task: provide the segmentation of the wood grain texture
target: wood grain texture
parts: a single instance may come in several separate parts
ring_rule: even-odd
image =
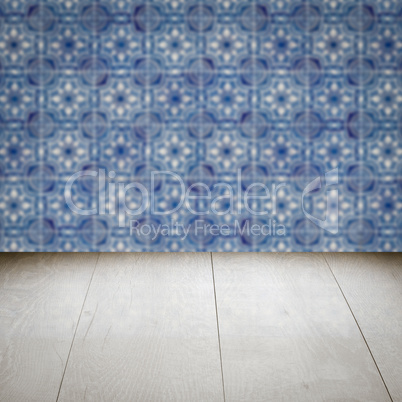
[[[259,253],[217,254],[213,253],[213,257],[226,401],[389,401],[389,396],[362,337],[346,303],[322,255],[309,253],[303,254],[273,254]]]
[[[46,254],[42,253],[4,254],[0,255],[0,401],[52,401],[56,400],[66,362],[90,280],[93,273],[98,255],[94,254]]]
[[[374,253],[352,253],[348,254],[329,254],[325,256],[334,274],[344,293],[369,346],[394,402],[402,400],[402,254]]]
[[[59,401],[222,401],[223,395],[211,264],[209,254],[181,253],[143,253],[137,254],[103,254],[100,259],[85,304],[62,386]]]

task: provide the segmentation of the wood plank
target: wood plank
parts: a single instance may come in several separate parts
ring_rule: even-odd
[[[276,254],[258,253],[217,254],[213,253],[213,257],[226,401],[389,401],[389,396],[351,313],[322,255],[309,253]]]
[[[4,254],[0,255],[0,401],[56,401],[57,395],[75,330],[98,255],[94,254],[33,253],[21,254]]]
[[[402,401],[402,282],[402,253],[351,253],[349,254],[327,254],[326,258],[355,316],[392,397],[393,401]]]
[[[60,393],[60,401],[97,400],[116,401],[221,401],[223,396],[211,262],[209,254],[181,253],[142,253],[138,254],[103,254],[99,261],[84,308]]]

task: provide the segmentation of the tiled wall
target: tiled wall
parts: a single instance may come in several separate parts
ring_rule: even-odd
[[[0,247],[4,251],[402,251],[402,4],[392,1],[123,1],[3,1],[0,5]],[[151,182],[151,172],[159,172]]]

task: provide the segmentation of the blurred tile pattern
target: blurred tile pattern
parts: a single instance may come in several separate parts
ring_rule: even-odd
[[[392,1],[233,1],[76,1],[34,1],[4,0],[0,4],[0,250],[9,251],[402,251],[402,3]],[[184,207],[169,215],[157,214],[177,206],[180,183],[171,175],[160,175],[154,181],[156,209],[137,216],[125,215],[125,227],[121,227],[111,205],[120,208],[118,183],[141,182],[149,189],[151,171],[171,171],[182,177],[187,188],[199,180],[210,186],[224,182],[238,189],[239,171],[243,193],[251,183],[286,184],[277,193],[277,199],[254,199],[253,210],[269,211],[269,215],[252,215],[243,209],[240,213],[196,215]],[[335,168],[339,171],[339,231],[334,234],[315,226],[301,210],[301,194],[308,183]],[[192,228],[185,237],[178,228],[167,235],[129,233],[130,218],[140,225],[181,225]],[[325,185],[305,198],[305,206],[310,214],[324,220],[327,209]],[[78,215],[65,204],[66,180],[79,171],[99,173],[79,178],[71,188],[72,199],[78,208],[97,211],[94,215]],[[272,236],[235,232],[235,226],[244,227],[246,222],[271,225]],[[194,228],[198,219],[207,224],[228,225],[230,234],[198,233]],[[126,193],[127,208],[136,209],[141,202],[140,193],[134,189]],[[189,201],[194,211],[205,211],[205,198]],[[286,227],[286,233],[276,236],[274,224]],[[106,173],[105,189],[98,179],[103,168]],[[223,187],[214,188],[214,196],[225,194]],[[224,211],[229,200],[222,198],[219,210]]]

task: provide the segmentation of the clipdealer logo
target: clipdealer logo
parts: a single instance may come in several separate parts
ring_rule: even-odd
[[[265,184],[257,182],[249,184],[245,190],[240,168],[237,173],[237,179],[234,186],[224,182],[216,183],[210,188],[206,183],[200,182],[194,183],[187,187],[185,181],[176,173],[169,171],[150,171],[150,187],[146,188],[143,183],[138,181],[127,183],[109,181],[116,178],[116,173],[111,171],[106,175],[106,169],[80,171],[71,176],[66,183],[64,195],[67,205],[75,214],[87,216],[92,215],[117,215],[119,227],[126,227],[127,216],[136,217],[146,215],[172,215],[184,207],[190,215],[201,216],[210,215],[235,215],[239,216],[245,213],[253,217],[263,217],[260,224],[255,224],[248,227],[235,220],[233,229],[240,233],[247,227],[248,231],[254,235],[285,235],[285,226],[280,224],[275,227],[277,222],[264,218],[277,215],[277,207],[278,191],[287,186],[287,183],[272,184],[269,189]],[[326,192],[327,206],[325,219],[321,220],[306,211],[305,204],[305,195],[321,188],[321,178],[317,177],[306,186],[301,195],[301,206],[305,217],[322,229],[333,234],[338,233],[338,189],[331,189]],[[77,206],[72,200],[73,188],[76,181],[85,177],[97,178],[97,207],[90,209],[84,209]],[[155,187],[156,179],[164,176],[176,181],[176,187],[181,189],[179,199],[174,208],[161,210],[157,208],[156,202]],[[171,227],[143,228],[141,234],[149,236],[153,233],[172,235],[181,233],[187,236],[190,229],[186,230],[182,224],[174,228],[173,221]],[[135,190],[140,196],[141,202],[136,209],[129,208],[126,201],[128,192]],[[211,224],[208,230],[211,235],[227,236],[230,231],[228,225],[218,226]],[[338,168],[325,173],[326,187],[338,184]],[[138,219],[131,219],[130,224],[130,233],[143,227]],[[193,202],[201,200],[207,207],[201,211],[194,209]],[[270,209],[257,210],[253,205],[257,202],[270,204]],[[213,197],[213,192],[218,190],[225,191]],[[227,209],[220,209],[224,200]]]

